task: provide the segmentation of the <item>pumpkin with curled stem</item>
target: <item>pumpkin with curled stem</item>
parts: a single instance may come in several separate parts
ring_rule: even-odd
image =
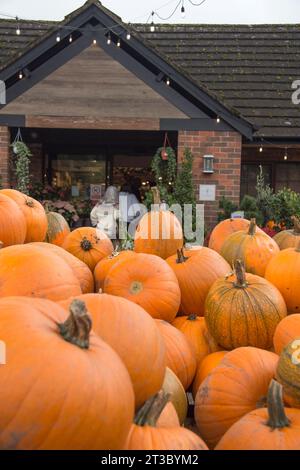
[[[250,222],[249,220],[242,218],[231,218],[222,221],[216,225],[210,235],[208,247],[220,253],[223,244],[227,237],[233,233],[242,230],[246,230],[249,228]]]

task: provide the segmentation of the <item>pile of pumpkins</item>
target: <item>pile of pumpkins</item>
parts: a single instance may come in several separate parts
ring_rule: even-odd
[[[6,346],[6,364],[0,367],[0,401],[5,404],[0,415],[0,449],[190,450],[225,449],[300,449],[300,302],[300,239],[297,227],[274,240],[257,227],[254,220],[237,219],[222,221],[212,232],[209,247],[184,248],[182,229],[174,214],[162,210],[144,215],[136,232],[134,250],[117,252],[105,234],[89,226],[71,231],[61,214],[46,213],[39,202],[15,190],[0,190],[0,339]],[[188,409],[187,394],[195,423],[186,420]]]

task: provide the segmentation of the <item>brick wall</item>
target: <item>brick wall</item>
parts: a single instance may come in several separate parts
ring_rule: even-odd
[[[0,171],[1,181],[2,187],[6,188],[10,186],[9,182],[10,156],[10,129],[6,126],[0,126]]]
[[[241,150],[242,142],[241,135],[236,132],[196,131],[180,131],[178,137],[178,156],[179,164],[182,159],[185,146],[189,147],[194,155],[193,176],[198,203],[199,201],[199,184],[216,184],[216,201],[210,202],[204,202],[205,206],[205,223],[207,228],[211,228],[217,223],[217,214],[219,210],[219,201],[222,196],[228,198],[234,202],[239,203],[240,193]],[[214,155],[214,174],[203,174],[203,155]]]

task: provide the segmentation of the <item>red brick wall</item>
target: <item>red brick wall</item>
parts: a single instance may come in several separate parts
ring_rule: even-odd
[[[193,175],[197,200],[199,203],[199,184],[216,184],[216,201],[210,202],[204,202],[205,208],[205,220],[206,228],[211,228],[217,223],[217,214],[219,211],[219,201],[222,196],[228,198],[234,202],[239,203],[240,193],[241,150],[242,142],[241,135],[236,132],[196,131],[180,131],[178,137],[178,156],[179,164],[183,156],[184,148],[189,146],[194,156]],[[214,155],[214,174],[203,174],[203,155]]]
[[[10,156],[10,129],[6,126],[0,126],[0,171],[1,181],[2,187],[6,188],[10,186],[9,182]]]

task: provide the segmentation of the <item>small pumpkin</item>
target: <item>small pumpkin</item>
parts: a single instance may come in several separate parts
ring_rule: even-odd
[[[264,406],[265,399],[270,381],[274,377],[278,361],[278,356],[271,352],[256,348],[250,347],[242,347],[227,353],[218,366],[212,370],[212,371],[202,383],[198,390],[195,401],[195,420],[200,434],[210,448],[214,448],[221,438],[230,427],[243,416],[258,407]]]
[[[201,250],[190,251],[178,250],[177,255],[168,258],[167,262],[174,272],[178,280],[181,292],[181,303],[180,310],[184,315],[196,314],[200,316],[204,316],[204,309],[205,299],[212,284],[220,277],[227,275],[230,270],[229,264],[216,252],[208,248],[203,247]]]
[[[5,247],[13,245],[20,244],[24,243],[26,235],[26,222],[23,214],[21,210],[17,204],[10,198],[4,194],[0,190],[0,237],[1,247]]]
[[[222,221],[218,223],[211,233],[209,241],[208,247],[220,253],[223,244],[227,237],[233,233],[243,230],[247,230],[250,224],[249,220],[242,218],[231,218]]]
[[[257,230],[255,219],[251,219],[250,225],[248,230],[240,231],[234,233],[228,236],[224,242],[221,249],[221,254],[232,266],[238,258],[243,261],[247,272],[261,276],[264,276],[268,262],[279,252],[279,248],[277,244],[274,240],[261,230]]]
[[[149,402],[142,407],[137,414],[128,437],[126,449],[129,450],[207,450],[207,447],[200,437],[189,430],[179,426],[165,427],[157,427],[157,421],[169,398],[162,390]]]
[[[293,229],[289,230],[283,230],[277,233],[273,238],[276,242],[281,250],[288,248],[295,248],[299,242],[300,238],[300,221],[296,216],[292,216],[291,219],[293,223]]]
[[[187,390],[193,380],[196,370],[196,356],[190,345],[184,335],[178,330],[167,322],[160,320],[156,320],[158,328],[164,340],[166,348],[166,365],[174,372],[181,382],[185,390]]]
[[[73,302],[69,314],[59,305],[43,299],[17,298],[0,299],[1,338],[8,346],[9,355],[7,364],[1,368],[1,380],[6,385],[0,388],[0,399],[5,405],[2,409],[0,417],[0,448],[12,450],[90,450],[123,449],[131,425],[134,412],[134,395],[127,370],[118,356],[109,346],[91,331],[91,321],[83,303],[79,301]]]
[[[96,292],[99,292],[99,290],[103,290],[104,286],[104,282],[107,275],[111,268],[117,263],[122,260],[126,259],[131,256],[135,254],[133,251],[128,250],[124,250],[119,252],[115,250],[111,255],[106,257],[99,261],[95,268],[94,272],[95,286]]]
[[[280,355],[283,349],[295,338],[300,337],[300,314],[292,314],[281,320],[277,326],[274,334],[273,341],[274,349],[277,354]]]
[[[197,362],[197,366],[209,353],[220,350],[220,348],[214,339],[208,331],[204,317],[199,317],[194,314],[192,314],[188,316],[182,316],[178,317],[173,321],[172,325],[181,331],[185,336],[193,350],[194,350]]]
[[[184,245],[182,228],[179,221],[172,212],[164,210],[158,210],[156,211],[151,211],[145,214],[140,221],[135,233],[134,246],[134,251],[138,253],[145,253],[159,256],[164,259],[165,259],[172,255]]]
[[[290,342],[283,350],[280,355],[278,365],[276,372],[276,379],[282,384],[284,393],[284,399],[286,403],[292,407],[300,408],[300,339],[298,338]]]
[[[167,321],[173,321],[178,311],[180,303],[180,291],[177,279],[172,270],[164,260],[157,256],[146,254],[137,254],[119,262],[111,269],[106,277],[104,284],[104,292],[108,294],[124,297],[141,306],[153,317],[163,319]]]
[[[197,369],[193,383],[192,390],[193,397],[195,398],[197,394],[199,388],[201,384],[212,371],[216,367],[220,364],[222,360],[228,351],[217,351],[207,355],[200,364],[199,363]]]
[[[174,405],[181,425],[183,425],[185,421],[187,415],[188,407],[187,397],[184,389],[181,382],[176,375],[170,368],[166,367],[165,375],[163,384],[162,389],[165,393],[170,395],[170,402]]]
[[[210,290],[206,299],[205,308],[206,310],[205,317],[208,329],[211,334],[219,345],[228,350],[244,346],[252,346],[264,349],[271,349],[273,342],[273,335],[278,324],[287,314],[286,306],[282,296],[276,287],[266,280],[258,276],[251,274],[246,274],[243,263],[238,259],[235,263],[235,274],[227,278],[217,280]]]
[[[34,242],[41,242],[45,240],[46,235],[48,227],[48,223],[46,213],[42,205],[38,201],[33,198],[26,195],[16,190],[12,189],[2,189],[0,193],[9,197],[18,205],[22,212],[25,218],[26,224],[26,232],[25,243]]]
[[[68,235],[66,237],[63,244],[63,248],[75,256],[82,261],[87,264],[91,271],[94,271],[95,267],[100,260],[112,254],[113,250],[113,246],[111,241],[105,233],[96,228],[88,227],[84,227],[76,229]]]
[[[165,372],[166,362],[164,341],[153,319],[139,306],[123,298],[104,294],[88,294],[77,297],[85,303],[93,322],[93,329],[95,333],[115,350],[122,360],[128,371],[134,388],[136,408],[140,407],[146,400],[159,391],[163,383]],[[74,298],[71,298],[60,303],[67,311]]]
[[[66,237],[70,232],[70,228],[68,223],[64,217],[59,213],[51,212],[46,213],[48,224],[48,229],[46,235],[45,241],[61,247]]]
[[[282,386],[277,382],[272,380],[269,388],[267,402],[267,407],[252,411],[243,417],[230,428],[222,438],[216,448],[216,450],[289,450],[299,450],[300,446],[300,410],[296,409],[284,408],[282,397]]]

